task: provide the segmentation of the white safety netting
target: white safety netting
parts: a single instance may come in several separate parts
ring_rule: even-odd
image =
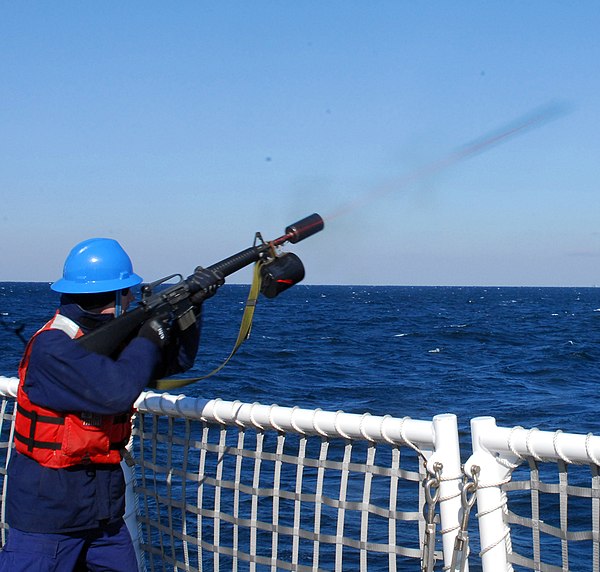
[[[438,482],[439,502],[434,508],[437,533],[431,538],[436,560],[448,559],[458,524],[460,465],[455,416],[442,414],[431,421],[268,406],[144,393],[138,401],[132,441],[133,466],[123,469],[136,494],[128,494],[128,525],[136,544],[141,570],[359,570],[376,569],[399,570],[420,568],[425,532],[423,483],[432,475],[425,468],[426,458],[447,469]],[[12,443],[15,378],[0,378],[0,485],[5,496],[6,471]],[[3,544],[7,530],[2,503],[0,528]]]
[[[324,430],[317,423],[323,412],[259,407],[271,413],[259,421],[251,412],[243,422],[239,408],[255,406],[221,402],[221,415],[214,410],[203,419],[148,412],[138,414],[134,438],[142,548],[148,570],[343,570],[366,570],[368,566],[392,570],[402,569],[409,561],[416,570],[422,554],[422,460],[414,448],[370,434],[360,424],[361,416],[342,414]],[[403,420],[385,419],[387,426],[401,425]],[[301,428],[293,419],[313,418]],[[382,423],[382,418],[371,418],[371,427]],[[348,435],[353,424],[361,437]],[[225,414],[233,407],[233,415]]]
[[[501,486],[507,497],[506,522],[511,527],[511,551],[508,555],[508,561],[522,568],[547,572],[558,572],[566,570],[590,571],[599,572],[600,479],[597,465],[581,465],[569,464],[562,460],[543,462],[532,457],[524,458],[525,463],[513,472],[510,482]]]
[[[461,467],[453,441],[458,442],[455,417],[439,415],[432,422],[210,400],[203,400],[148,393],[141,398],[134,430],[132,481],[136,493],[128,509],[133,521],[128,523],[139,546],[141,570],[315,570],[420,569],[425,533],[423,481],[431,480],[431,465],[443,466],[436,509],[435,569],[448,569],[459,521]],[[476,485],[478,530],[471,529],[473,551],[469,557],[471,571],[538,570],[548,572],[571,570],[600,572],[600,440],[598,436],[497,427],[492,417],[471,420],[473,454],[465,464],[465,478]],[[6,468],[11,451],[16,380],[0,378],[0,535],[4,544],[7,528],[4,517]]]
[[[480,555],[484,571],[529,570],[552,572],[571,570],[600,572],[600,480],[599,471],[600,437],[591,434],[585,435],[518,427],[497,427],[493,418],[483,417],[471,420],[474,453],[464,465],[469,473],[475,465],[480,471],[477,498],[477,513],[481,546]]]

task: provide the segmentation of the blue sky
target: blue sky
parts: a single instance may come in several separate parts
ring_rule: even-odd
[[[2,190],[0,280],[53,280],[59,277],[65,256],[76,242],[97,235],[119,239],[133,259],[137,271],[148,281],[176,271],[188,275],[197,264],[208,265],[251,245],[256,231],[271,239],[281,235],[286,225],[315,211],[326,217],[326,230],[291,248],[305,261],[308,284],[511,285],[592,286],[600,283],[600,240],[598,188],[600,184],[600,4],[596,2],[557,2],[259,1],[190,2],[0,2],[0,186]],[[406,178],[472,141],[504,128],[532,111],[557,102],[568,111],[552,120],[407,186]],[[249,269],[230,277],[230,282],[248,282]],[[338,217],[329,216],[349,204],[362,204]]]

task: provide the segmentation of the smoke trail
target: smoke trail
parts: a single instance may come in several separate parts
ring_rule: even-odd
[[[567,113],[567,106],[562,103],[553,103],[528,113],[495,131],[482,136],[473,141],[458,148],[454,151],[409,173],[403,177],[395,184],[373,190],[356,199],[345,204],[324,218],[330,220],[340,217],[376,201],[390,194],[395,193],[446,169],[462,161],[484,152],[519,135],[543,125]]]

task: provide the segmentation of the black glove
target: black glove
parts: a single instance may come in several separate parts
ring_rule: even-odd
[[[162,315],[156,316],[146,321],[139,330],[138,336],[148,339],[157,346],[161,350],[166,347],[169,342],[171,331],[171,325],[168,314],[164,314]]]
[[[195,270],[193,276],[191,279],[194,291],[197,293],[192,296],[192,303],[199,303],[213,296],[217,293],[218,288],[225,283],[224,277],[222,273],[217,271],[213,271],[199,266]]]

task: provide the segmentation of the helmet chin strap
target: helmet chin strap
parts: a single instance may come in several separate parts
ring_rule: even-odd
[[[115,302],[115,317],[119,317],[122,313],[122,294],[121,290],[117,290],[119,291],[116,291]]]

